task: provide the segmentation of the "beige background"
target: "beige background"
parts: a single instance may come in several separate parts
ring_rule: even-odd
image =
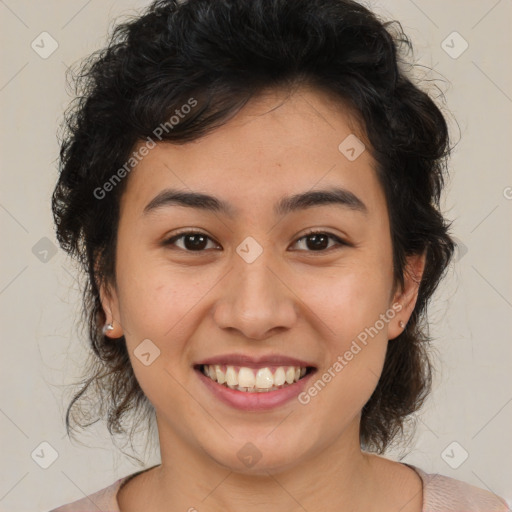
[[[66,439],[63,418],[67,398],[65,384],[73,380],[82,355],[75,322],[81,305],[71,266],[61,251],[52,254],[54,240],[49,198],[55,182],[58,147],[55,132],[69,99],[65,83],[65,68],[104,44],[112,19],[149,3],[135,0],[78,0],[58,1],[0,0],[0,104],[2,113],[0,215],[1,234],[0,309],[2,332],[0,423],[1,443],[0,512],[45,511],[111,484],[115,479],[140,469],[116,451],[101,427],[82,437],[85,447]],[[512,76],[510,65],[512,1],[506,0],[400,0],[368,2],[375,10],[400,21],[415,43],[417,63],[433,67],[449,106],[460,126],[461,136],[451,163],[452,175],[445,198],[445,210],[454,223],[454,233],[461,243],[459,257],[429,310],[438,370],[434,391],[419,417],[416,443],[407,450],[391,454],[431,472],[439,472],[491,490],[512,502],[512,339],[512,273],[511,269],[512,183],[510,168],[511,150]],[[50,444],[59,456],[47,470],[40,467],[30,456],[42,441]],[[30,46],[42,32],[47,32],[59,43],[56,51],[44,60]],[[147,457],[148,466],[158,460],[154,452]],[[460,463],[466,451],[469,457],[456,469],[449,467]],[[459,138],[456,124],[452,123],[454,141]],[[465,43],[455,31],[470,45],[455,59]],[[47,462],[51,449],[42,445]],[[452,57],[441,46],[447,40]]]

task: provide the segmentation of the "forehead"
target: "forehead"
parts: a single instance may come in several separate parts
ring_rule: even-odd
[[[365,135],[352,111],[340,102],[317,90],[301,89],[290,95],[281,91],[269,91],[253,99],[231,119],[202,138],[185,144],[159,143],[138,163],[130,174],[122,206],[142,212],[147,205],[158,193],[167,188],[206,193],[220,198],[233,205],[238,212],[275,202],[282,197],[310,190],[334,187],[346,189],[363,200],[370,210],[382,208],[384,197],[374,169],[375,163],[366,147]]]

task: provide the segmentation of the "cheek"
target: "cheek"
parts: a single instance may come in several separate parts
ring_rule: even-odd
[[[151,259],[146,255],[139,258],[135,252],[128,257],[119,261],[118,287],[120,312],[127,345],[132,365],[136,378],[148,399],[158,411],[164,409],[170,401],[180,411],[191,410],[190,400],[178,384],[186,378],[190,362],[189,341],[193,335],[197,325],[195,319],[206,291],[214,285],[216,278],[205,275],[199,278],[197,273],[185,272],[160,262],[146,263]],[[137,357],[142,351],[138,348],[143,340],[151,340],[154,346],[150,344],[145,351],[150,353],[150,365],[145,365],[143,360]]]
[[[145,338],[163,340],[167,335],[178,341],[175,331],[183,328],[184,320],[188,314],[201,299],[204,294],[204,289],[213,286],[215,281],[213,276],[201,275],[195,272],[170,265],[161,259],[152,258],[150,254],[136,248],[125,252],[119,259],[116,270],[121,321],[126,332],[127,342],[132,345]]]
[[[222,272],[212,267],[181,268],[159,259],[151,258],[141,250],[131,249],[118,258],[117,272],[121,320],[129,338],[132,332],[136,339],[150,338],[163,339],[171,335],[175,341],[183,338],[176,333],[186,334],[187,319],[195,318],[202,302],[209,302],[207,295],[211,290],[214,296],[220,292],[215,290]],[[391,284],[391,262],[383,261],[381,255],[373,259],[371,250],[350,255],[329,267],[307,265],[287,271],[282,277],[294,292],[292,299],[303,304],[302,313],[310,323],[316,324],[322,335],[328,339],[349,340],[355,337],[364,329],[371,326],[388,307],[387,301]]]
[[[359,413],[374,391],[382,371],[388,342],[387,329],[388,323],[381,318],[386,315],[388,293],[385,279],[379,278],[377,273],[355,272],[355,271],[337,279],[331,279],[323,285],[311,290],[311,300],[308,305],[321,321],[317,321],[317,330],[321,329],[322,349],[324,353],[323,364],[303,398],[303,403],[310,402],[315,409],[318,421],[329,425],[335,434]]]
[[[306,280],[301,295],[307,297],[307,306],[315,314],[317,330],[321,331],[325,356],[323,368],[317,378],[326,383],[325,390],[318,394],[318,404],[327,411],[332,411],[333,406],[344,411],[350,416],[357,413],[370,397],[376,386],[382,370],[388,342],[388,325],[396,313],[389,308],[389,293],[392,282],[391,260],[385,261],[361,255],[329,275],[319,278]],[[318,384],[317,388],[324,389],[322,384]]]
[[[199,284],[189,278],[170,273],[161,273],[154,269],[152,274],[148,275],[139,274],[136,279],[131,280],[122,290],[120,303],[122,316],[126,330],[139,336],[150,337],[161,340],[170,337],[174,340],[180,339],[176,332],[182,331],[186,323],[187,315],[193,315],[194,306],[198,304],[205,293],[204,288],[213,287],[214,279],[210,285],[208,279]]]
[[[343,340],[352,339],[365,329],[375,324],[381,314],[386,312],[389,305],[389,298],[392,281],[391,269],[383,262],[362,257],[354,257],[333,269],[328,274],[317,272],[297,284],[299,290],[298,294],[312,311],[324,322],[328,337]]]

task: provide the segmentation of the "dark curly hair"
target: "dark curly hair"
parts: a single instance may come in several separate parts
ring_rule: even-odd
[[[404,331],[388,346],[383,371],[375,391],[362,410],[359,438],[364,449],[382,453],[398,435],[404,433],[405,418],[419,409],[431,389],[432,365],[428,358],[427,304],[448,266],[455,247],[439,205],[450,150],[446,119],[429,95],[418,88],[405,71],[403,55],[413,47],[398,22],[381,22],[375,14],[353,0],[160,0],[152,3],[142,15],[115,26],[108,46],[87,58],[76,77],[76,97],[66,114],[63,130],[58,181],[51,200],[58,241],[64,250],[77,259],[84,273],[84,310],[92,352],[86,376],[68,408],[65,420],[68,432],[105,416],[111,434],[127,432],[123,420],[129,410],[145,419],[153,410],[134,376],[124,339],[113,341],[101,332],[106,319],[99,297],[100,283],[115,283],[115,254],[120,200],[127,178],[112,187],[108,202],[98,199],[98,189],[129,161],[138,142],[155,138],[155,127],[166,126],[159,138],[177,144],[196,140],[230,120],[253,96],[274,88],[290,90],[303,84],[332,95],[356,111],[377,164],[377,175],[385,193],[390,220],[395,284],[404,285],[406,256],[426,252],[426,263],[415,308]],[[192,97],[198,103],[174,126],[168,120]]]

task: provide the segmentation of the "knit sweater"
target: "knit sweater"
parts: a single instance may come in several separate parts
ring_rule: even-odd
[[[416,466],[405,464],[418,473],[423,483],[423,499],[422,512],[506,512],[511,510],[503,499],[487,491],[471,485],[462,481],[438,474],[428,474]],[[118,491],[125,482],[140,472],[126,476],[118,480],[108,487],[84,498],[53,510],[50,512],[96,512],[100,510],[104,512],[120,512],[116,497]]]

